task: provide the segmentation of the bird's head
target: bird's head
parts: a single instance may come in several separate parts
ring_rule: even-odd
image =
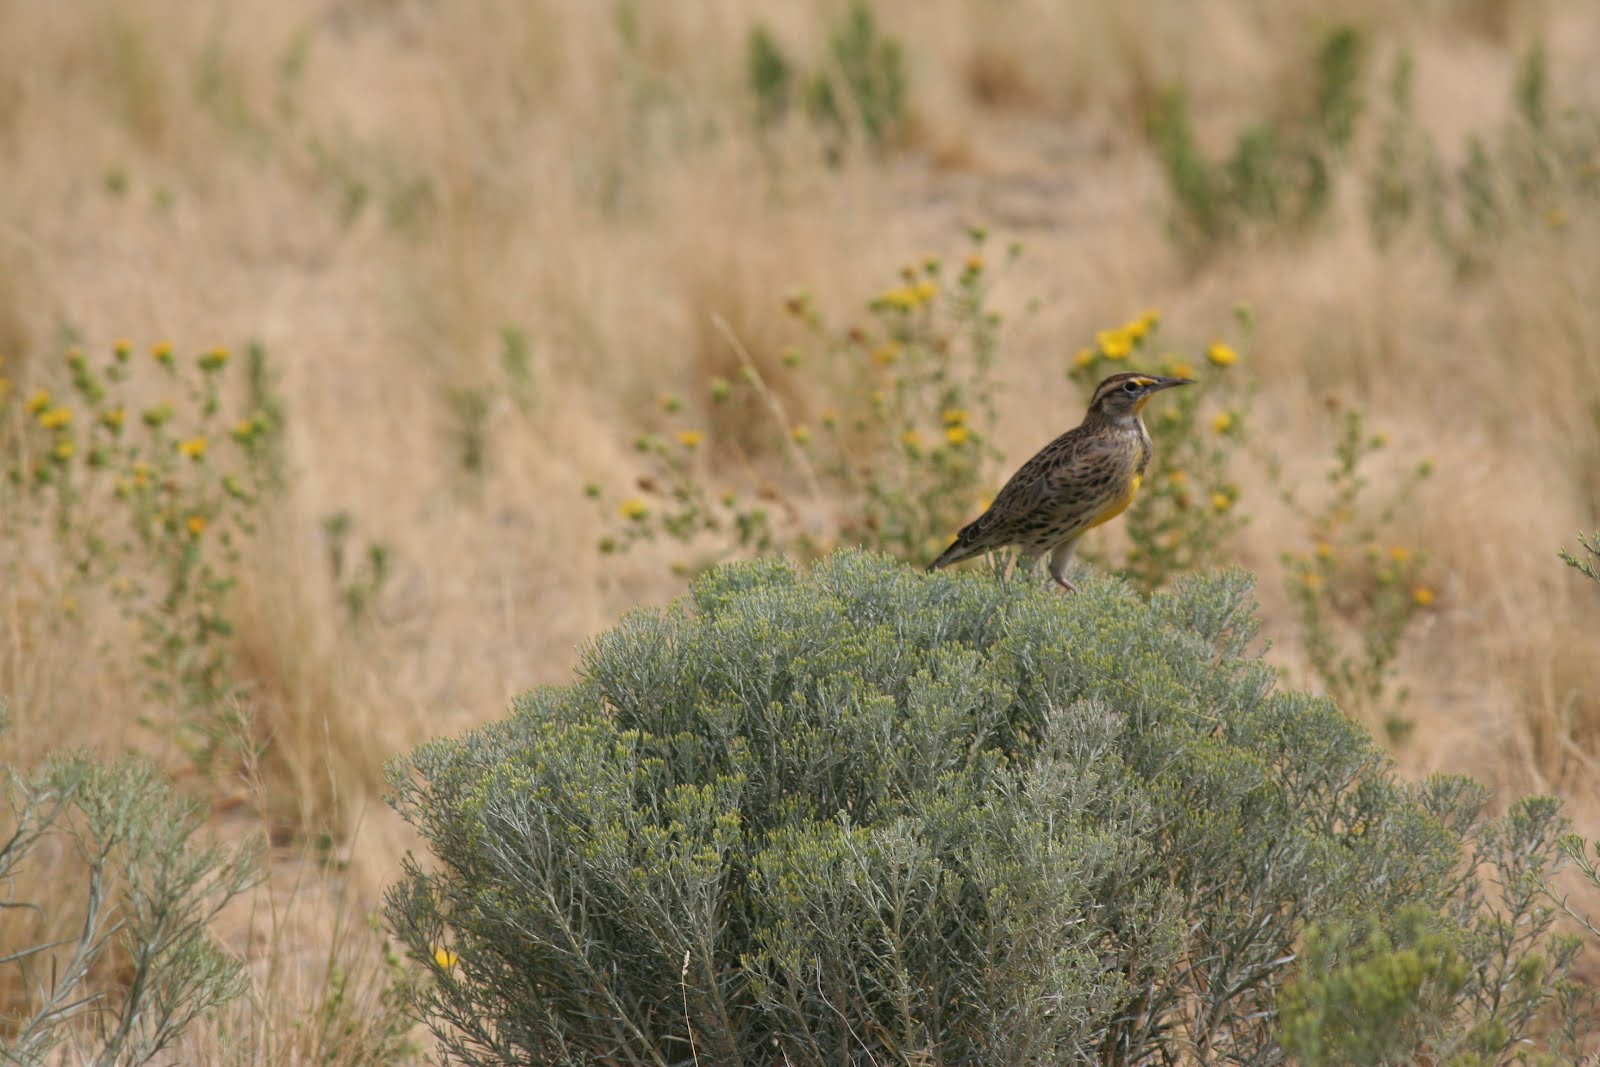
[[[1136,418],[1151,395],[1169,388],[1193,383],[1193,379],[1129,372],[1113,374],[1099,383],[1089,407],[1089,414],[1115,421],[1124,421]]]

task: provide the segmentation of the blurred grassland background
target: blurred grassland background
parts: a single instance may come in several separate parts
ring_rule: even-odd
[[[852,4],[714,0],[575,2],[0,0],[0,373],[15,420],[35,390],[70,396],[74,345],[98,364],[126,340],[130,404],[167,399],[150,352],[168,343],[182,361],[223,345],[238,368],[251,341],[267,355],[256,394],[282,409],[277,482],[261,495],[225,591],[245,772],[202,777],[171,743],[170,703],[126,684],[140,652],[135,623],[91,587],[61,603],[69,563],[36,535],[12,559],[32,577],[0,587],[0,689],[16,718],[4,758],[26,768],[62,747],[154,752],[210,804],[220,833],[264,827],[275,845],[265,895],[225,916],[224,939],[251,958],[254,1014],[206,1024],[185,1054],[198,1061],[316,1059],[296,1019],[327,1007],[335,954],[341,1005],[356,973],[376,998],[387,966],[364,922],[409,838],[381,802],[383,761],[422,740],[499,718],[513,693],[569,677],[582,642],[638,603],[661,603],[684,589],[678,546],[656,542],[622,555],[596,550],[616,520],[583,492],[625,497],[639,471],[634,439],[664,429],[663,394],[710,436],[696,460],[708,481],[777,478],[765,409],[715,407],[704,384],[750,361],[773,374],[804,335],[784,300],[801,289],[833,322],[850,324],[907,262],[964,256],[971,224],[1024,253],[995,279],[991,303],[1003,313],[988,488],[1081,414],[1087,391],[1066,373],[1098,329],[1159,308],[1165,347],[1199,353],[1249,307],[1250,449],[1234,472],[1245,518],[1223,556],[1258,572],[1270,658],[1296,684],[1314,684],[1280,556],[1310,550],[1306,527],[1267,487],[1268,456],[1313,492],[1340,432],[1328,406],[1357,411],[1389,442],[1365,470],[1380,494],[1426,458],[1434,468],[1384,529],[1387,546],[1426,555],[1430,602],[1408,630],[1396,664],[1409,726],[1393,753],[1406,772],[1464,771],[1507,798],[1533,790],[1563,795],[1579,830],[1600,832],[1593,778],[1600,753],[1600,597],[1555,555],[1598,521],[1600,476],[1600,7],[1583,0],[1424,0],[1328,5],[1304,1],[879,0],[871,5],[870,88],[850,93]],[[835,399],[800,371],[796,416],[816,418]]]

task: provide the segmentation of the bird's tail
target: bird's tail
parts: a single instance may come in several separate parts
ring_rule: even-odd
[[[984,551],[983,547],[964,540],[960,536],[926,567],[926,571],[930,572],[979,554]]]

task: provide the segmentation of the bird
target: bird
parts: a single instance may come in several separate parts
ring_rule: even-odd
[[[1173,387],[1194,384],[1193,379],[1123,371],[1105,378],[1096,388],[1082,423],[1051,441],[1012,475],[984,513],[960,530],[952,544],[927,567],[929,571],[1008,546],[1016,546],[1022,559],[1031,563],[1048,552],[1050,574],[1064,590],[1077,591],[1066,572],[1076,544],[1086,531],[1109,521],[1127,509],[1139,489],[1152,452],[1152,441],[1140,415],[1151,395]]]

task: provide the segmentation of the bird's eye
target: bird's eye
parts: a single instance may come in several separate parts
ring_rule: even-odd
[[[1140,387],[1135,381],[1129,380],[1123,386],[1124,391],[1130,394],[1137,393]]]

